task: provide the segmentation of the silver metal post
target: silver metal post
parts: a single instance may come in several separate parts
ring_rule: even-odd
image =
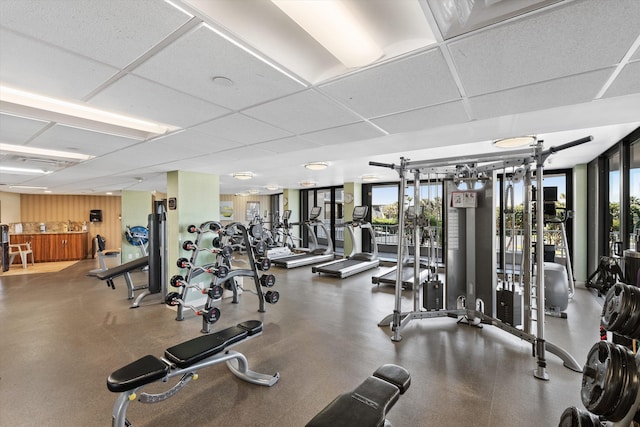
[[[414,267],[412,292],[413,302],[413,311],[416,312],[420,310],[419,303],[420,269],[420,229],[418,221],[420,213],[421,192],[420,191],[420,174],[419,170],[415,170],[414,175],[414,244]]]
[[[531,269],[532,265],[531,260],[531,222],[532,218],[531,213],[531,177],[529,164],[525,169],[524,183],[523,214],[523,266],[521,274],[524,274],[523,280],[524,286],[523,329],[525,333],[530,334],[531,330],[532,301],[531,298]]]
[[[534,377],[544,380],[549,380],[549,376],[546,369],[545,350],[545,341],[544,337],[545,327],[544,321],[545,309],[544,252],[544,229],[543,206],[543,168],[544,158],[542,152],[542,142],[538,141],[536,152],[536,258],[537,264],[536,275],[536,307],[537,329],[536,351],[537,357],[537,367],[534,371]]]
[[[401,164],[398,171],[400,178],[400,183],[398,193],[398,234],[397,257],[398,267],[396,271],[395,296],[395,304],[392,322],[392,331],[391,341],[400,341],[402,338],[400,334],[402,317],[401,299],[402,283],[402,267],[401,263],[404,258],[403,248],[404,230],[405,223],[404,218],[404,210],[405,188],[406,182],[405,169],[406,159],[401,157]]]

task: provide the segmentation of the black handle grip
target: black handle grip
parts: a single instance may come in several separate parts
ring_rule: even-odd
[[[388,168],[395,169],[395,164],[390,164],[375,162],[371,161],[370,160],[369,165],[373,166],[384,167]]]
[[[577,140],[567,143],[564,144],[557,147],[551,147],[547,150],[550,154],[579,145],[589,142],[593,140],[593,136],[586,136],[588,137],[581,138]]]

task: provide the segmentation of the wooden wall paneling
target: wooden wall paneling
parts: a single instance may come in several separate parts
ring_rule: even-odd
[[[86,256],[92,256],[92,239],[98,234],[102,235],[107,241],[107,247],[111,249],[121,248],[122,244],[120,217],[121,213],[121,201],[119,196],[68,195],[43,195],[21,194],[21,223],[46,223],[48,227],[51,222],[53,227],[58,223],[63,223],[71,221],[74,226],[79,227],[85,222],[87,226],[86,245]],[[100,223],[89,223],[89,212],[94,209],[102,210],[104,220]]]

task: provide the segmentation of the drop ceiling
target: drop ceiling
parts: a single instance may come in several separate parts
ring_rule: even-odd
[[[89,154],[96,157],[82,162],[57,161],[0,152],[0,166],[18,166],[48,169],[51,173],[40,175],[0,172],[0,191],[42,192],[9,187],[19,185],[45,187],[54,194],[101,194],[123,190],[166,191],[166,172],[179,170],[219,175],[223,195],[258,190],[265,195],[279,192],[264,187],[301,188],[300,181],[314,180],[319,187],[362,181],[362,176],[375,174],[379,182],[398,180],[393,171],[369,166],[369,161],[397,163],[401,156],[418,160],[491,151],[493,139],[535,133],[549,147],[593,134],[593,142],[551,156],[548,168],[565,168],[590,161],[640,125],[640,3],[636,0],[599,1],[461,0],[345,0],[345,4],[364,20],[385,54],[375,63],[356,69],[347,69],[267,0],[110,0],[1,0],[0,5],[0,84],[123,114],[173,125],[178,131],[142,140],[107,134],[16,114],[1,105],[0,143]],[[302,166],[316,160],[330,163],[325,171],[309,171]],[[255,177],[248,181],[234,180],[231,173],[250,170]]]

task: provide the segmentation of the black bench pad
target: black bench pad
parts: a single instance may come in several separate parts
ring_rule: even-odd
[[[255,321],[248,321],[212,334],[201,336],[169,348],[165,352],[165,358],[174,363],[180,368],[186,368],[202,360],[212,356],[222,351],[227,347],[244,339],[249,336],[256,334],[262,331],[262,322],[253,320]]]
[[[352,392],[341,394],[310,421],[305,427],[379,427],[384,426],[386,412],[398,400],[400,393],[397,387],[381,379],[374,377],[369,377]]]
[[[101,280],[106,280],[111,279],[129,272],[145,267],[149,262],[149,257],[145,256],[109,269],[108,269],[99,273],[95,276]]]
[[[110,375],[107,380],[108,389],[113,392],[124,392],[155,381],[160,379],[166,376],[169,370],[168,365],[156,357],[151,355],[147,355],[117,370]]]
[[[335,399],[313,418],[305,427],[349,427],[353,426],[364,427],[384,427],[386,414],[393,406],[399,398],[410,386],[410,375],[407,370],[399,366],[391,364],[386,364],[381,366],[369,377],[352,392],[342,394]]]
[[[392,364],[386,364],[379,367],[373,374],[373,376],[384,380],[398,387],[400,394],[404,394],[405,391],[409,388],[411,381],[410,375],[408,371],[404,368],[400,366]]]

